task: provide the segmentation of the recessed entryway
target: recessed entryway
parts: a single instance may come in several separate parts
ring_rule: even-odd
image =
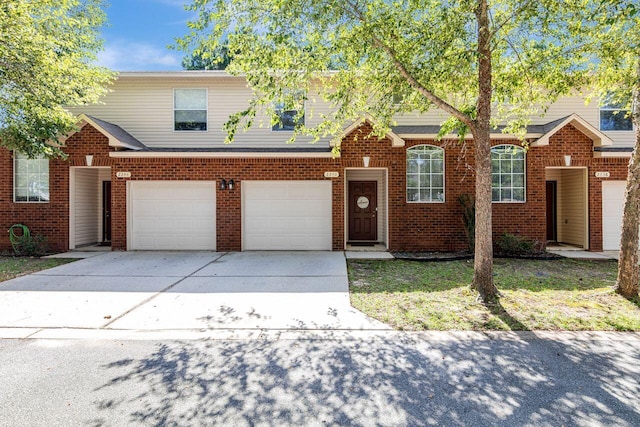
[[[571,245],[583,249],[589,249],[588,190],[588,184],[587,169],[579,167],[560,167],[558,168],[546,168],[546,235],[548,241]]]
[[[111,177],[111,167],[70,167],[70,180],[69,203],[70,208],[69,235],[69,249],[98,245],[110,246],[111,236],[111,195],[110,191]]]
[[[387,249],[388,232],[387,219],[387,173],[386,169],[369,168],[345,169],[345,248],[352,250],[365,249],[371,247]]]

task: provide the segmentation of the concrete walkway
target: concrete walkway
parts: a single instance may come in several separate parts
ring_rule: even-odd
[[[594,252],[582,250],[568,249],[547,249],[548,252],[562,256],[566,258],[580,259],[591,260],[619,260],[619,251],[610,251]]]
[[[156,337],[180,337],[214,331],[227,337],[255,335],[267,330],[386,330],[390,328],[360,312],[350,306],[345,256],[340,252],[248,252],[226,253],[204,252],[107,252],[54,268],[0,283],[0,338],[74,338],[103,337],[132,338],[143,333],[151,333]]]

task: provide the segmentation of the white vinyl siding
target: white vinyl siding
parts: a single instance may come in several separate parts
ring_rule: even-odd
[[[75,114],[85,113],[119,125],[147,145],[151,147],[200,147],[223,146],[226,134],[221,128],[231,114],[245,109],[252,94],[243,78],[214,75],[203,77],[177,73],[173,76],[159,76],[155,77],[128,75],[124,72],[111,87],[112,91],[100,99],[104,104],[68,108]],[[206,88],[208,93],[208,132],[174,132],[173,127],[173,88]],[[545,124],[575,113],[599,130],[599,106],[596,99],[586,105],[583,96],[567,96],[551,105],[544,115],[532,115],[531,125]],[[270,117],[260,113],[250,131],[236,133],[236,143],[250,147],[282,147],[286,134],[271,131]],[[399,125],[438,125],[449,116],[438,110],[434,109],[424,113],[408,113],[395,116],[394,120]],[[318,123],[322,114],[329,114],[333,108],[318,97],[317,91],[311,90],[307,95],[305,120],[308,127]],[[634,132],[604,131],[606,135],[613,139],[616,146],[634,146]],[[307,142],[311,139],[300,137],[291,148]],[[330,138],[326,137],[315,144],[328,146]]]
[[[252,93],[243,79],[227,77],[221,78],[142,78],[121,76],[112,87],[112,91],[100,99],[104,104],[69,108],[75,114],[85,113],[118,125],[149,147],[184,148],[202,148],[217,147],[232,150],[237,147],[250,148],[274,148],[329,147],[330,137],[324,137],[312,145],[308,144],[313,138],[300,136],[294,144],[285,144],[291,133],[271,131],[271,119],[263,112],[259,112],[251,129],[247,132],[238,131],[231,145],[224,143],[227,133],[222,129],[230,114],[246,109]],[[207,132],[174,131],[173,88],[196,89],[206,88],[208,97]],[[311,90],[307,95],[306,125],[318,123],[322,114],[329,114],[331,108],[328,104],[320,102],[316,93]]]
[[[100,183],[97,169],[81,168],[75,168],[75,189],[73,197],[75,197],[75,247],[90,244],[97,243],[101,216],[101,204],[99,187]]]
[[[128,246],[130,250],[216,250],[216,206],[215,202],[216,182],[210,181],[129,181],[127,186]]]
[[[585,241],[586,237],[587,217],[585,169],[580,169],[572,170],[564,168],[561,172],[561,179],[558,183],[558,207],[561,214],[558,221],[558,240],[561,242],[586,248],[589,243]]]
[[[328,181],[242,181],[242,220],[243,250],[332,250],[332,182]]]

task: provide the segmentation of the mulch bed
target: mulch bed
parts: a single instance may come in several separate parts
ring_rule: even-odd
[[[419,261],[448,261],[473,259],[473,254],[465,251],[459,252],[393,252],[392,255],[397,259]],[[510,254],[502,254],[498,253],[494,254],[494,258],[510,258],[523,259],[546,260],[555,260],[565,258],[559,255],[551,253],[544,252],[537,254],[520,255]]]

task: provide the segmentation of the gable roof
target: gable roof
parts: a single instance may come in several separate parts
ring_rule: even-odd
[[[525,137],[529,139],[535,139],[530,146],[544,146],[549,144],[549,139],[569,123],[590,138],[594,143],[594,147],[609,146],[614,143],[611,139],[581,117],[575,113],[547,123],[538,125],[530,125],[526,127],[526,133]],[[438,134],[441,127],[438,125],[404,125],[392,127],[393,133],[402,139],[435,138]],[[499,126],[491,132],[491,139],[502,138],[514,138],[514,135],[502,133],[506,126]],[[471,134],[465,137],[471,139]]]
[[[609,146],[613,144],[612,140],[581,117],[575,113],[542,126],[543,127],[544,134],[534,142],[530,146],[544,146],[549,144],[550,138],[566,125],[570,124],[580,131],[592,140],[594,144],[594,147]]]
[[[88,123],[109,139],[109,146],[119,148],[124,148],[134,150],[142,150],[147,148],[144,144],[119,126],[114,124],[89,115],[83,113],[78,116],[78,123],[81,128]]]

